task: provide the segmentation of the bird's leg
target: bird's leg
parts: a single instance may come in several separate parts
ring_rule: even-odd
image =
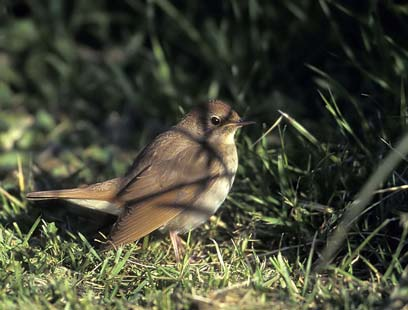
[[[175,231],[170,231],[170,237],[173,247],[175,254],[176,262],[179,263],[180,261],[180,255],[184,253],[184,247],[182,239],[179,237],[177,232]]]

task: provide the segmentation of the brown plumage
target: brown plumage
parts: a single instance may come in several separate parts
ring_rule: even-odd
[[[169,231],[178,261],[180,241],[177,235],[196,227],[209,218],[215,212],[225,199],[233,183],[238,164],[238,158],[234,138],[237,129],[252,122],[242,122],[236,112],[228,105],[220,101],[211,101],[205,105],[197,107],[175,126],[155,138],[137,157],[125,176],[100,183],[73,189],[27,193],[27,198],[32,200],[49,199],[68,199],[86,207],[96,209],[119,216],[110,235],[108,247],[114,247],[135,241],[155,230],[161,228]]]

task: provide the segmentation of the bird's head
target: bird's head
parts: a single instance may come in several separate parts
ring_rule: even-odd
[[[219,100],[211,100],[205,104],[198,106],[185,116],[185,117],[177,126],[197,137],[213,143],[222,144],[234,144],[234,137],[237,130],[242,127],[254,123],[250,121],[245,121],[241,119],[237,112],[232,109],[230,105]]]

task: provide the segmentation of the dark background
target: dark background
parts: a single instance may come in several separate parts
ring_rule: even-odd
[[[358,123],[361,112],[368,120],[368,126],[377,126],[379,121],[389,134],[398,135],[398,128],[393,128],[391,119],[399,116],[401,82],[406,74],[406,39],[405,6],[391,1],[196,1],[130,1],[116,2],[60,1],[46,2],[24,1],[8,1],[2,11],[0,35],[1,60],[1,103],[5,110],[23,109],[32,114],[42,110],[58,123],[65,117],[77,124],[83,122],[101,129],[106,142],[134,148],[140,146],[136,135],[143,130],[160,130],[181,115],[179,107],[187,110],[197,103],[215,97],[227,100],[241,112],[263,123],[269,124],[276,119],[278,108],[311,125],[315,131],[329,121],[317,89],[325,93],[330,88],[348,121]],[[81,136],[60,137],[72,143],[85,145],[89,143],[89,133],[81,132]],[[326,131],[321,138],[331,139]]]

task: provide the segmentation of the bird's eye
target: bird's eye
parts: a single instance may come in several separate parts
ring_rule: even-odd
[[[216,116],[212,116],[211,119],[211,123],[216,126],[217,124],[218,126],[221,122],[220,118]]]

